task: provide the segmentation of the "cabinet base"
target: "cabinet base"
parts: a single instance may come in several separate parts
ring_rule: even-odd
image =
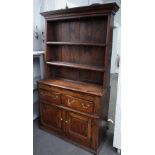
[[[58,132],[52,131],[51,130],[49,127],[46,127],[42,125],[40,125],[40,129],[41,129],[50,133],[54,135],[54,136],[58,136],[57,137],[62,139],[65,140],[65,141],[70,143],[83,149],[89,152],[90,152],[95,155],[98,155],[100,150],[101,150],[102,147],[104,143],[106,138],[104,140],[100,145],[97,150],[93,150],[93,149],[87,147],[77,143],[69,139],[62,134],[63,135],[56,133]]]

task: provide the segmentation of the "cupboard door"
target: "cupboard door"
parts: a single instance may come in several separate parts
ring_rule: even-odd
[[[62,128],[62,113],[61,109],[57,108],[58,107],[53,106],[43,103],[41,103],[41,123],[46,126],[54,130],[60,131]]]
[[[90,146],[91,138],[91,119],[87,117],[77,114],[71,112],[67,112],[66,125],[67,130],[66,133],[67,131],[67,136],[71,139],[79,143],[80,144],[84,145],[88,147]]]

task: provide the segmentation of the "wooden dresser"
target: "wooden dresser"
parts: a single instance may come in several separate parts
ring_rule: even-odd
[[[46,34],[45,45],[46,49],[45,56],[45,79],[38,82],[39,94],[40,102],[41,128],[51,132],[81,147],[86,149],[94,154],[98,153],[102,143],[104,142],[106,135],[106,125],[108,113],[110,90],[110,71],[111,57],[112,43],[113,21],[115,13],[119,8],[116,3],[109,3],[111,4],[98,5],[94,5],[86,7],[80,7],[69,9],[45,12],[41,13],[45,18],[46,24]]]

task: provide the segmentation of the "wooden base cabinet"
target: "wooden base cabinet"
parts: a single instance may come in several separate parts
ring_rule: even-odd
[[[78,144],[83,148],[93,153],[97,153],[99,149],[100,144],[101,145],[105,138],[106,134],[106,122],[103,116],[106,115],[101,112],[104,112],[103,107],[99,107],[99,105],[101,105],[103,95],[102,97],[91,95],[90,97],[88,94],[71,91],[61,88],[50,86],[51,83],[47,84],[47,80],[43,80],[38,82],[39,91],[40,99],[41,124],[41,127],[48,130],[53,132],[57,135],[59,135],[65,139],[66,139],[74,143],[74,144]],[[49,95],[46,94],[50,94],[50,98],[49,100]],[[56,88],[57,92],[54,92]]]
[[[52,106],[49,104],[43,102],[40,104],[41,110],[41,124],[44,126],[46,126],[52,129],[53,131],[64,132],[64,136],[65,134],[67,137],[76,141],[90,147],[91,133],[91,123],[92,119],[88,117],[83,116],[79,114],[63,110],[55,106]]]
[[[116,3],[109,3],[111,4],[95,5],[91,6],[45,12],[41,13],[45,18],[45,69],[45,79],[38,81],[38,85],[40,104],[40,108],[41,128],[45,129],[97,155],[106,137],[106,124],[108,116],[108,112],[110,91],[110,71],[111,57],[112,41],[113,17],[119,8]]]

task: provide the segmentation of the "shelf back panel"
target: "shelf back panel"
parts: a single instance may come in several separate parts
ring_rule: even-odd
[[[78,42],[101,43],[105,43],[106,35],[107,19],[106,15],[105,17],[95,17],[84,19],[61,21],[62,22],[58,21],[57,22],[49,21],[47,23],[47,33],[48,31],[47,37],[47,41],[60,42]]]
[[[103,47],[95,47],[77,46],[58,46],[54,46],[48,45],[47,48],[46,61],[59,61],[75,63],[90,65],[104,67],[104,60],[103,62],[105,55],[105,48]]]
[[[86,82],[91,83],[98,84],[102,85],[103,79],[103,73],[97,72],[87,71],[76,69],[74,69],[66,67],[49,66],[48,65],[49,69],[50,73],[51,73],[50,77],[47,78],[54,77],[58,77],[67,79],[72,80]]]

